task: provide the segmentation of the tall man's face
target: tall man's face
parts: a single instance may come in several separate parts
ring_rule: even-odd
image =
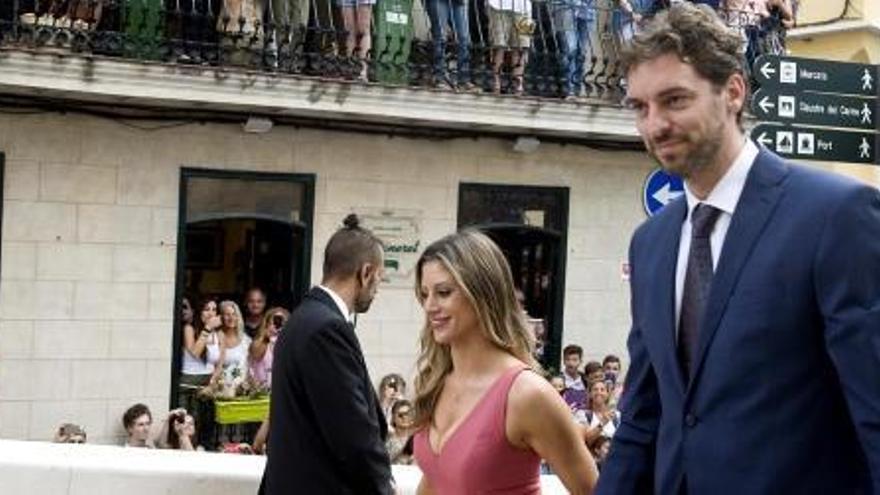
[[[743,103],[745,86],[739,74],[733,75],[725,86],[718,88],[698,74],[692,65],[684,62],[673,52],[631,67],[627,81],[627,102],[635,110],[638,130],[650,155],[668,172],[687,178],[702,168],[716,165],[724,138],[737,126],[736,115]]]

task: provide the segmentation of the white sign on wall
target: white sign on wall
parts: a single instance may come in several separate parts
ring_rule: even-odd
[[[422,242],[422,212],[418,210],[388,209],[369,209],[358,212],[364,226],[369,229],[385,244],[385,267],[386,281],[392,283],[405,281],[410,284],[409,278],[413,271],[419,255],[423,247]]]

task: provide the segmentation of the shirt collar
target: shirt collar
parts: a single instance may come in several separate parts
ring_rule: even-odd
[[[337,306],[340,312],[350,324],[353,322],[352,314],[350,313],[348,308],[345,302],[336,292],[331,289],[327,287],[322,285],[318,285],[318,287],[326,292],[331,298]]]
[[[745,138],[742,148],[730,167],[715,186],[705,200],[700,200],[690,190],[685,180],[685,191],[689,216],[698,203],[704,203],[714,207],[732,216],[743,190],[749,172],[759,151],[756,145],[750,139]]]

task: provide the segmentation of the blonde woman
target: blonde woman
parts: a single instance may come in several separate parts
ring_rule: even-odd
[[[418,489],[419,494],[475,493],[540,494],[539,466],[542,458],[547,461],[569,491],[575,494],[591,494],[597,479],[597,469],[564,402],[550,384],[538,372],[538,365],[532,357],[533,337],[516,302],[510,268],[500,250],[488,237],[476,231],[464,231],[446,237],[430,245],[421,256],[416,266],[416,293],[425,313],[415,385],[415,458],[424,475]]]
[[[252,340],[244,333],[244,324],[242,314],[237,304],[229,300],[224,300],[219,305],[221,324],[220,329],[212,333],[207,345],[207,361],[214,365],[214,375],[211,382],[222,381],[222,395],[228,397],[234,396],[236,387],[245,380],[248,369],[248,351]]]

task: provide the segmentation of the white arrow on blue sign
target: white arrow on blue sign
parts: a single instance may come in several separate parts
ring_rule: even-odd
[[[643,190],[643,203],[646,213],[650,216],[654,215],[670,202],[675,199],[684,194],[684,184],[681,178],[674,175],[669,174],[658,168],[651,172],[646,178]]]

